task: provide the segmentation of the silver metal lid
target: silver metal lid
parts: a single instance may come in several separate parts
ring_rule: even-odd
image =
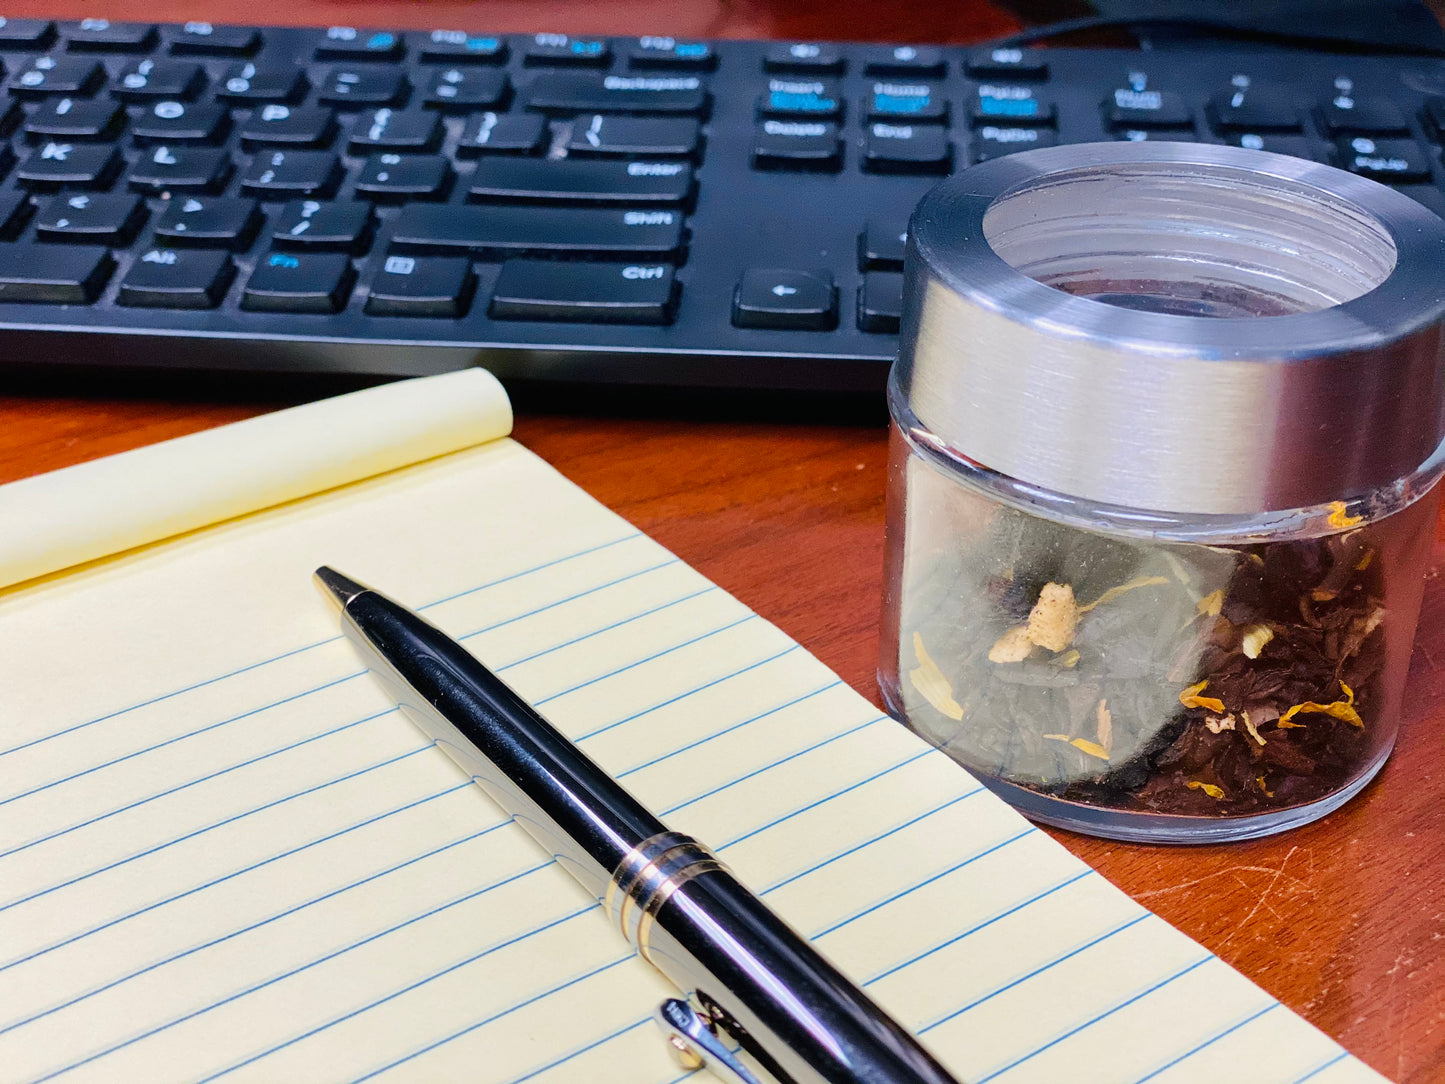
[[[976,166],[940,184],[918,206],[909,229],[903,336],[895,378],[902,407],[948,452],[1029,484],[1094,502],[1178,513],[1245,513],[1298,508],[1359,495],[1415,473],[1445,439],[1445,395],[1441,327],[1445,314],[1445,223],[1407,196],[1332,167],[1260,151],[1203,144],[1121,142],[1065,146],[1019,153]]]

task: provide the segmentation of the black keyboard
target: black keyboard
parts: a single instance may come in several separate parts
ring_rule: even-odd
[[[585,382],[852,390],[880,389],[897,345],[904,229],[912,205],[940,176],[994,156],[1060,143],[1118,139],[1204,140],[1258,147],[1326,162],[1395,185],[1442,214],[1440,145],[1445,135],[1445,61],[1242,49],[1136,51],[494,35],[455,30],[313,29],[1,19],[0,358],[7,362],[415,375],[481,363],[504,376]]]

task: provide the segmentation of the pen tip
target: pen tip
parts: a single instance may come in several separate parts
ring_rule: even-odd
[[[369,588],[324,565],[316,569],[314,575],[315,579],[325,592],[343,610],[349,602]]]

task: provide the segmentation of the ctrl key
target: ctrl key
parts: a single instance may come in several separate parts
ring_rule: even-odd
[[[92,246],[65,246],[27,242],[0,245],[0,302],[23,302],[88,304],[96,298],[115,268],[115,261],[107,248]]]
[[[546,260],[512,259],[501,265],[488,314],[498,320],[540,320],[624,324],[666,324],[672,321],[677,291],[673,267],[666,265],[633,265],[566,263]]]
[[[342,254],[272,252],[260,258],[243,291],[241,306],[245,310],[297,313],[335,313],[344,306],[355,280],[355,272],[348,257]]]

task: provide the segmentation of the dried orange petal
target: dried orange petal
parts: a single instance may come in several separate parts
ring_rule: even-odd
[[[962,721],[965,709],[954,698],[950,683],[926,651],[920,633],[914,632],[913,645],[919,663],[918,667],[909,671],[910,681],[919,694],[936,709],[947,717]]]
[[[1205,680],[1182,691],[1179,695],[1180,703],[1187,708],[1203,708],[1223,715],[1226,711],[1225,706],[1219,698],[1204,697],[1198,696],[1207,686],[1209,681]]]

